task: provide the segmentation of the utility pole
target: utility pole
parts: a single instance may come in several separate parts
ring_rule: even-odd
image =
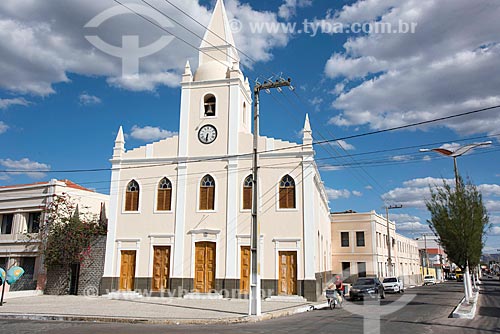
[[[390,229],[389,212],[390,209],[397,209],[402,208],[402,205],[391,205],[385,207],[386,211],[387,232],[387,236],[388,256],[388,262],[387,260],[388,266],[388,276],[390,277],[395,276],[395,274],[393,268],[392,258],[391,255],[392,245],[390,233]]]
[[[286,86],[291,87],[291,79],[285,80],[281,78],[275,81],[265,81],[263,84],[257,83],[254,88],[254,112],[253,151],[252,174],[253,181],[252,194],[252,215],[251,238],[251,277],[249,303],[249,315],[261,316],[261,282],[259,240],[260,238],[260,225],[258,219],[258,189],[257,185],[258,175],[258,151],[259,129],[259,105],[260,91],[264,90],[268,92],[272,89]]]
[[[429,275],[429,259],[427,247],[427,242],[426,240],[427,234],[423,234],[424,238],[425,257],[426,275]]]

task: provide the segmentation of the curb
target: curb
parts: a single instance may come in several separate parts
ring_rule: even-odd
[[[323,307],[324,303],[320,304],[309,304],[288,310],[280,311],[275,311],[263,314],[260,316],[246,316],[227,318],[201,319],[173,319],[149,318],[109,317],[104,317],[77,315],[40,314],[0,313],[0,319],[12,319],[38,321],[58,321],[89,322],[112,323],[148,324],[179,325],[193,325],[222,324],[233,324],[258,322],[303,313]]]
[[[476,313],[479,295],[479,290],[478,290],[475,295],[472,302],[473,305],[470,311],[466,313],[462,313],[459,311],[461,307],[465,302],[465,297],[464,297],[454,310],[452,314],[452,318],[469,319],[474,319]]]

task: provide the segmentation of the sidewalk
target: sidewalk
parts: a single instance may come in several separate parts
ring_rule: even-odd
[[[273,301],[262,301],[262,317],[248,317],[248,300],[232,299],[207,300],[205,299],[191,300],[179,298],[156,298],[152,297],[130,300],[117,300],[104,297],[60,296],[41,295],[43,296],[8,299],[0,309],[0,319],[13,319],[76,321],[93,321],[138,323],[185,324],[230,323],[256,321],[265,320],[307,311],[311,308],[312,303]]]

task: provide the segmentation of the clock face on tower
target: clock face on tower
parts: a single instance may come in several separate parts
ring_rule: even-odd
[[[199,130],[198,134],[198,138],[202,143],[207,144],[214,142],[217,137],[217,132],[216,128],[212,125],[205,125]]]

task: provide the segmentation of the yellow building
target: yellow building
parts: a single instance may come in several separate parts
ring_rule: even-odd
[[[365,213],[346,212],[344,213],[331,213],[332,249],[332,271],[340,275],[348,282],[353,282],[359,277],[369,276],[383,278],[389,275],[388,257],[389,259],[387,219],[373,211],[372,211]],[[394,222],[389,221],[389,237],[391,248],[391,257],[394,276],[400,277],[406,285],[412,285],[419,284],[422,279],[420,272],[419,253],[418,246],[416,241],[398,234]]]

